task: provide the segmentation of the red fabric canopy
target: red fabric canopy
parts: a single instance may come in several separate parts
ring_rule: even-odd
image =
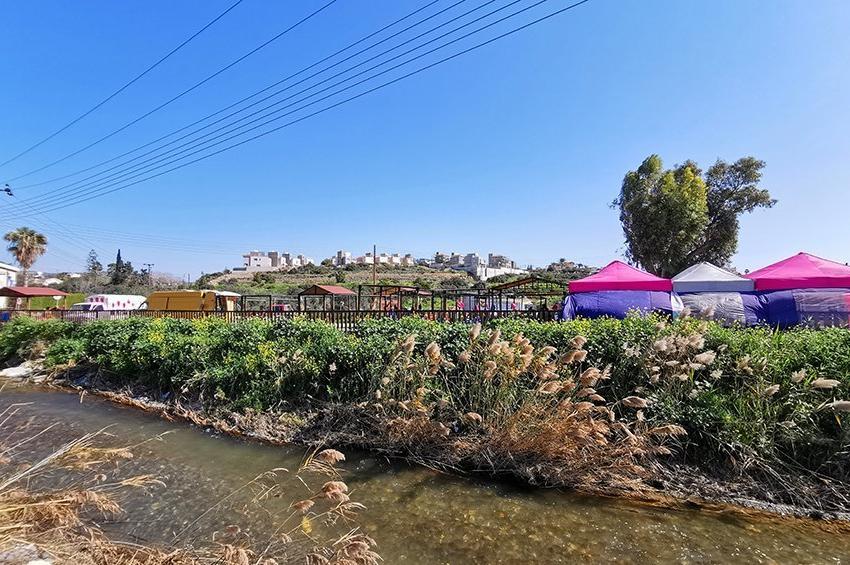
[[[615,290],[672,291],[672,280],[661,278],[628,265],[620,261],[613,261],[595,274],[587,277],[569,282],[569,292],[574,293]]]
[[[755,290],[776,290],[810,288],[850,288],[850,266],[821,258],[804,252],[795,255],[745,275],[755,281]]]
[[[335,285],[313,285],[300,293],[300,295],[353,295],[357,293],[347,288]]]
[[[4,287],[0,289],[0,297],[26,298],[44,296],[67,296],[68,293],[55,289],[47,287]]]

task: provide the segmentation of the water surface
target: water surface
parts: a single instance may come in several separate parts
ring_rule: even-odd
[[[628,503],[447,476],[424,468],[399,465],[349,450],[343,468],[354,499],[368,506],[358,522],[378,543],[378,550],[387,564],[561,563],[850,563],[850,539],[793,523],[648,508]],[[116,444],[134,444],[167,432],[161,441],[151,441],[136,449],[137,457],[121,464],[122,474],[153,473],[168,485],[147,494],[137,490],[124,501],[125,512],[119,521],[103,524],[111,534],[140,542],[166,544],[211,508],[184,536],[202,540],[234,523],[258,540],[272,535],[289,512],[289,503],[305,495],[304,485],[285,473],[279,481],[283,495],[256,502],[251,488],[233,493],[254,477],[273,468],[297,469],[305,454],[299,447],[282,448],[235,440],[88,396],[82,400],[73,394],[28,388],[6,388],[0,395],[0,407],[15,402],[32,403],[20,408],[20,414],[32,417],[35,428],[61,422],[25,448],[43,454],[74,438],[110,425]]]

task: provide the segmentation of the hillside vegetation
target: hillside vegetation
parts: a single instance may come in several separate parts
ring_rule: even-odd
[[[354,265],[339,269],[332,267],[311,265],[287,271],[259,272],[236,271],[209,275],[195,283],[198,288],[214,288],[233,291],[243,294],[267,294],[294,295],[313,284],[327,284],[344,286],[354,289],[360,284],[371,284],[373,280],[371,266]],[[469,288],[477,281],[463,271],[432,269],[424,266],[408,267],[397,267],[379,266],[377,270],[377,283],[382,284],[396,284],[414,286],[427,289],[450,288]]]

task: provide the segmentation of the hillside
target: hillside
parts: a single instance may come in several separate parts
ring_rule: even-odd
[[[371,284],[373,280],[371,267],[365,266],[351,266],[341,269],[323,266],[309,266],[284,272],[272,272],[252,273],[239,271],[220,273],[205,276],[196,283],[198,287],[213,288],[238,292],[244,294],[264,294],[293,295],[314,284],[332,284],[344,286],[354,289],[360,284]],[[423,266],[409,267],[397,267],[379,266],[377,270],[377,282],[381,284],[401,284],[431,289],[442,288],[468,288],[475,284],[476,280],[465,272],[438,270]]]

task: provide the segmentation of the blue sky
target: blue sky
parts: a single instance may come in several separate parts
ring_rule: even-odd
[[[780,201],[776,208],[744,217],[736,267],[753,269],[801,250],[844,261],[849,261],[850,156],[850,4],[842,1],[757,1],[593,0],[583,6],[477,51],[231,151],[133,187],[68,208],[25,218],[17,201],[51,202],[65,182],[20,190],[0,203],[0,230],[29,223],[51,237],[50,252],[35,265],[42,270],[81,269],[89,247],[110,261],[119,245],[125,258],[185,277],[241,264],[241,253],[251,248],[290,250],[322,259],[341,248],[360,254],[376,243],[380,250],[429,256],[436,250],[506,253],[522,264],[544,264],[561,257],[599,266],[622,255],[622,236],[616,212],[607,206],[616,196],[624,173],[655,152],[670,166],[689,158],[703,165],[752,155],[768,162],[763,184]],[[18,153],[96,103],[224,10],[233,1],[59,2],[6,2],[0,10],[3,55],[0,59],[0,161]],[[339,0],[314,19],[167,108],[92,149],[47,170],[13,182],[13,188],[75,172],[147,142],[229,104],[325,56],[425,4],[425,0]],[[155,106],[258,45],[324,3],[246,1],[155,70],[92,115],[29,154],[0,169],[0,182],[27,172],[79,148]],[[562,0],[551,0],[515,22],[520,23],[568,4]],[[468,0],[445,16],[474,8],[484,0]],[[451,4],[442,0],[423,15]],[[509,28],[509,21],[480,38]],[[508,2],[498,0],[480,14]]]

